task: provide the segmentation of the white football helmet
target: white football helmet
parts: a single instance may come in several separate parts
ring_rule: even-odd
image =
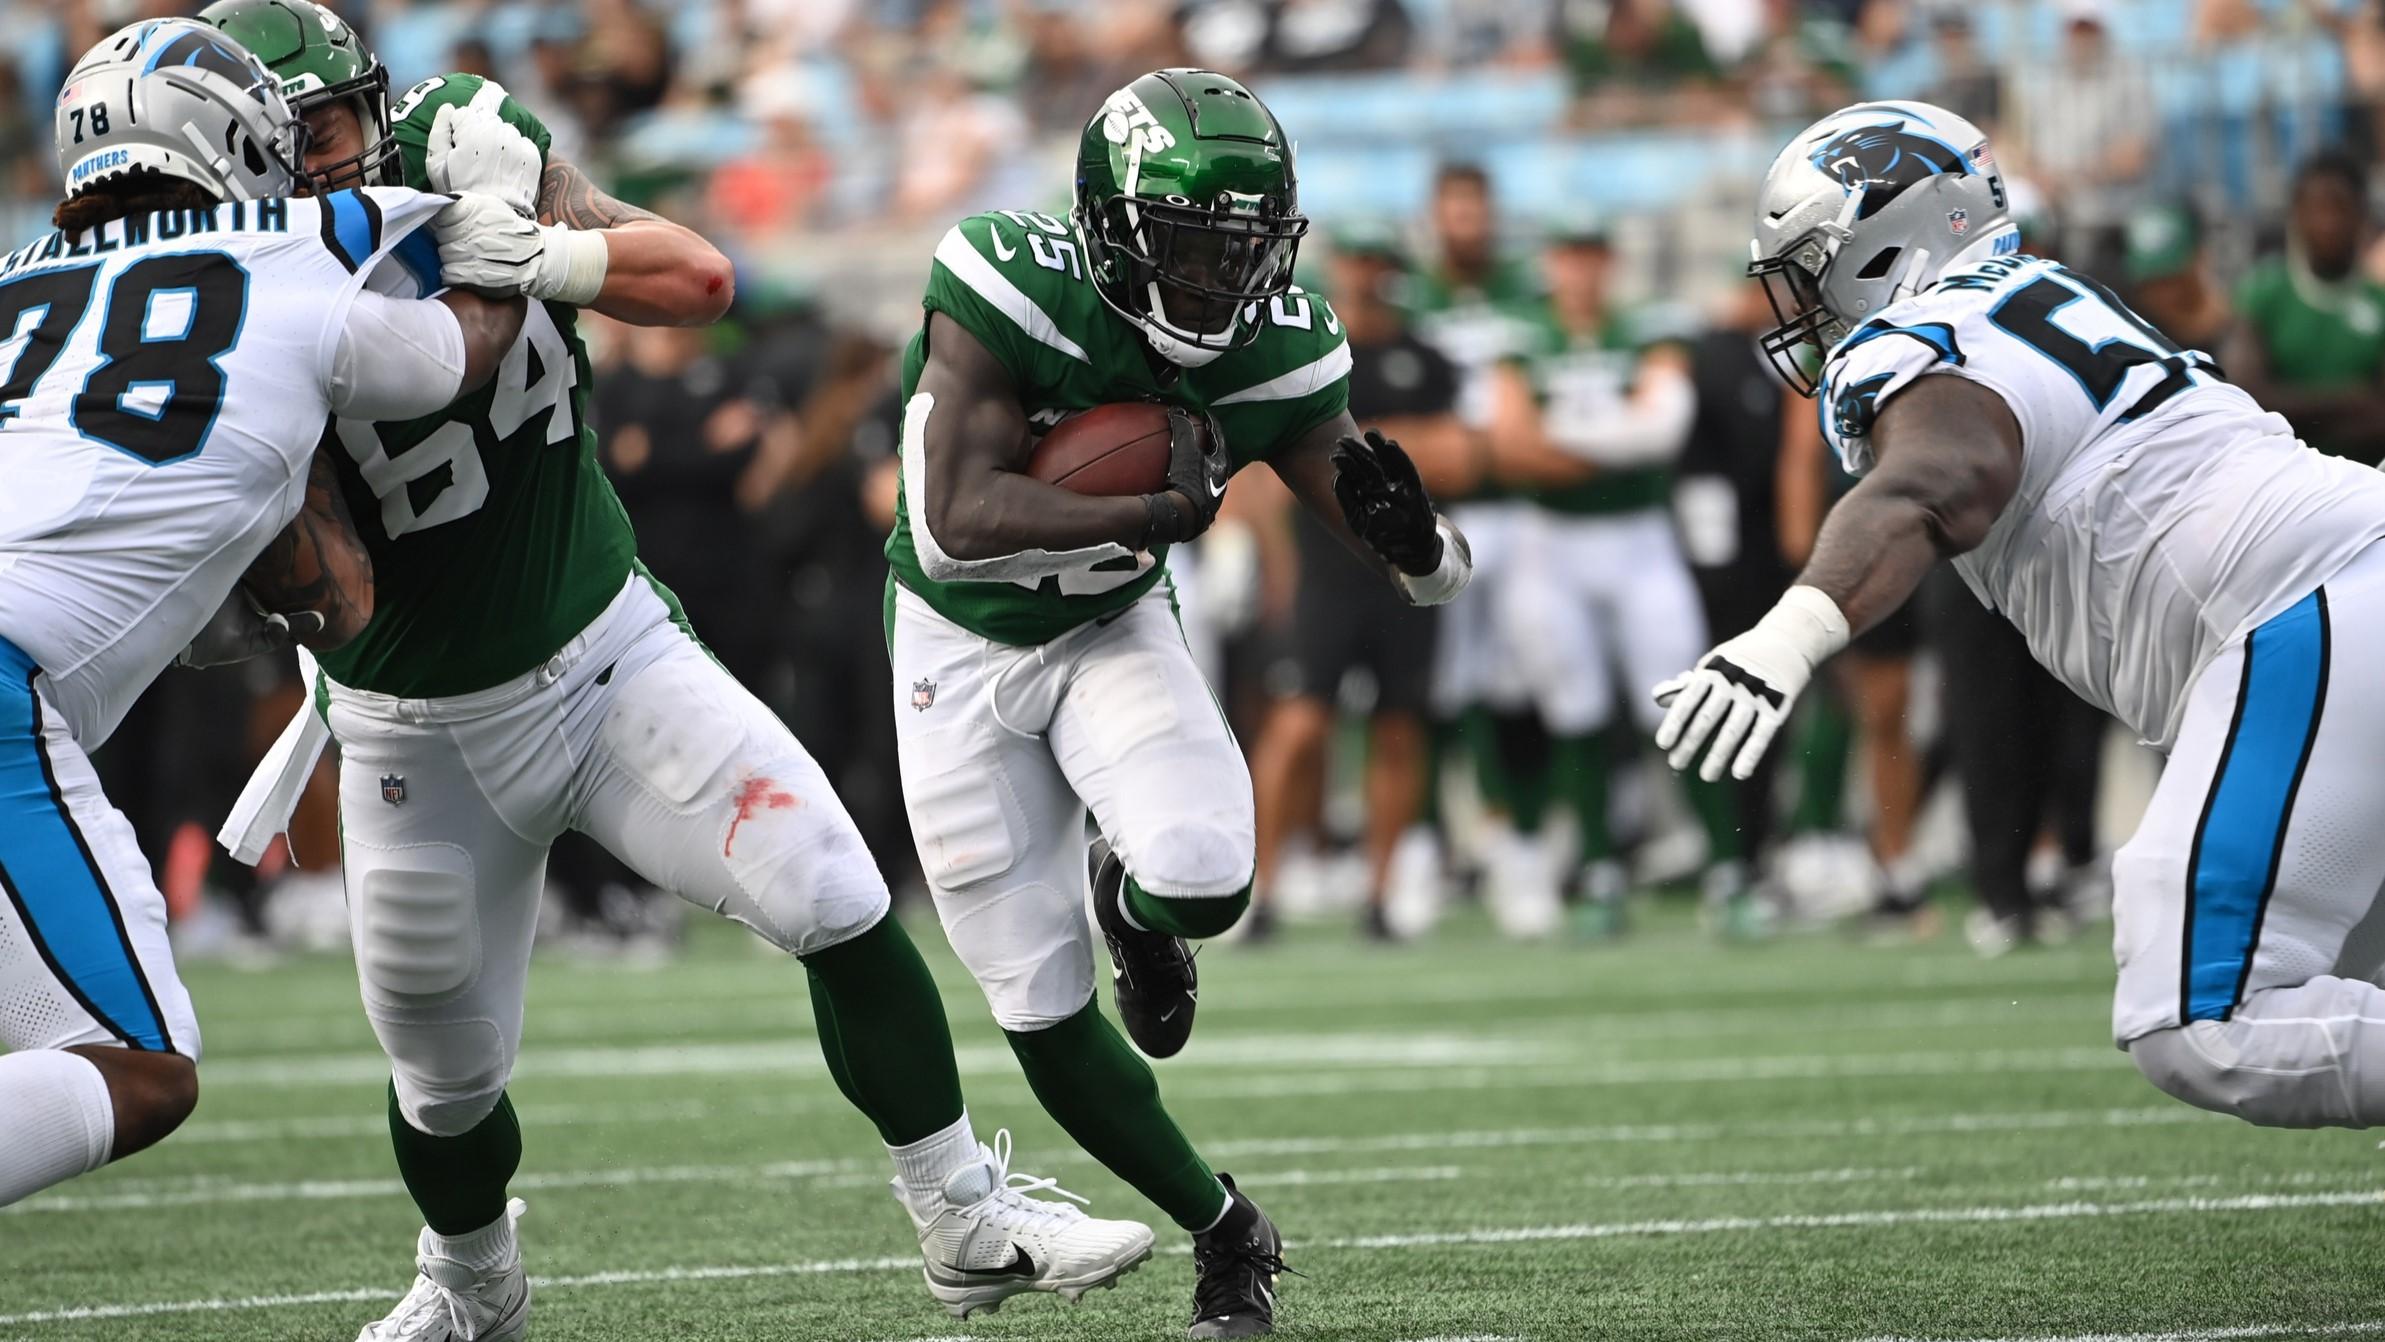
[[[189,181],[223,200],[247,200],[290,195],[303,155],[305,128],[283,97],[279,82],[254,55],[214,28],[190,19],[160,19],[129,25],[99,42],[70,70],[57,102],[53,137],[68,197],[125,173],[146,170]]]
[[[1930,104],[1901,101],[1860,103],[1829,114],[1796,136],[1773,162],[1760,188],[1748,274],[1763,282],[1780,324],[1761,339],[1764,351],[1789,385],[1810,397],[1822,357],[1860,323],[1899,299],[1925,288],[1962,258],[2017,251],[2019,234],[1984,132],[1967,120]]]

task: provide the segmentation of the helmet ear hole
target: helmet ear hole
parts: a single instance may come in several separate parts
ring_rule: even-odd
[[[248,172],[255,176],[263,176],[267,171],[267,163],[253,139],[243,137],[240,147],[244,164]]]
[[[1891,246],[1882,249],[1869,259],[1855,277],[1860,280],[1877,280],[1885,278],[1901,255],[1902,247]]]

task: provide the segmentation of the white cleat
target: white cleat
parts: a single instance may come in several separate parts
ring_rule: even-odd
[[[413,1287],[387,1317],[363,1329],[356,1342],[506,1342],[524,1335],[529,1314],[530,1289],[517,1252],[508,1263],[487,1272],[432,1253],[431,1232],[426,1226],[418,1243],[418,1276]],[[505,1213],[508,1222],[518,1222],[527,1205],[519,1198],[508,1201]]]
[[[922,1209],[894,1189],[917,1227],[929,1290],[956,1318],[997,1309],[1008,1297],[1030,1291],[1054,1292],[1073,1302],[1092,1289],[1107,1288],[1151,1257],[1155,1233],[1139,1222],[1090,1218],[1075,1205],[1034,1199],[1027,1194],[1047,1190],[1079,1204],[1085,1200],[1056,1186],[1055,1180],[1009,1172],[1010,1134],[998,1131],[992,1148],[979,1147],[985,1158],[950,1175],[938,1200]]]

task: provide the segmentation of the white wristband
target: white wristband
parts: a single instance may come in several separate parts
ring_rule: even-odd
[[[573,229],[561,224],[543,226],[545,240],[537,270],[523,291],[530,297],[584,307],[595,301],[601,291],[609,269],[609,245],[602,231]]]
[[[1816,587],[1801,585],[1791,587],[1757,624],[1757,629],[1773,635],[1804,658],[1810,669],[1845,647],[1850,640],[1850,625],[1833,599]]]
[[[1422,606],[1445,604],[1466,587],[1472,572],[1470,548],[1463,535],[1444,518],[1436,517],[1436,529],[1442,541],[1442,558],[1434,570],[1424,575],[1411,575],[1394,570],[1395,579],[1411,604]]]

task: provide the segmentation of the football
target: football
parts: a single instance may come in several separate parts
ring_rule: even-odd
[[[1103,496],[1135,496],[1164,490],[1170,458],[1170,431],[1167,407],[1146,401],[1104,404],[1066,417],[1047,431],[1036,445],[1026,468],[1028,476],[1081,494]]]

